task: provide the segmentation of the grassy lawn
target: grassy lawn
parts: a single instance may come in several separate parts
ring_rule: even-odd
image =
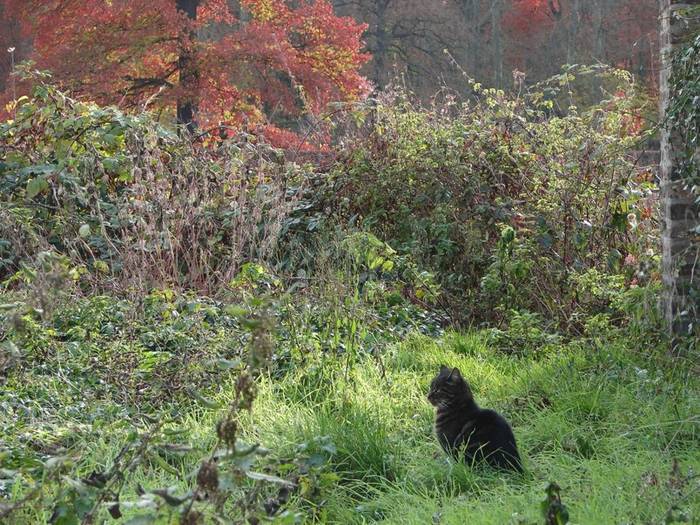
[[[685,482],[669,478],[675,457],[684,473],[700,470],[697,385],[673,382],[667,373],[644,364],[644,355],[635,355],[620,345],[598,349],[573,345],[537,359],[494,354],[478,334],[452,335],[437,341],[417,336],[394,346],[384,358],[384,375],[375,361],[365,361],[353,367],[346,382],[342,370],[302,388],[309,375],[303,368],[279,381],[263,380],[255,412],[257,437],[273,450],[290,454],[298,443],[312,443],[317,436],[328,436],[338,450],[331,458],[331,469],[340,477],[337,485],[328,489],[326,505],[319,512],[323,520],[344,523],[456,523],[493,524],[538,522],[546,481],[558,482],[573,523],[658,523],[676,502],[696,520],[700,519],[700,500],[697,492],[684,498],[672,488]],[[527,474],[521,477],[473,470],[447,460],[432,434],[433,409],[425,400],[427,386],[441,363],[460,367],[482,405],[500,410],[511,420],[526,463]]]
[[[254,468],[294,479],[297,485],[289,500],[289,511],[299,512],[302,520],[333,523],[542,523],[540,506],[547,483],[556,481],[573,524],[663,523],[667,515],[697,523],[700,518],[699,478],[700,445],[698,380],[683,367],[662,366],[649,349],[630,348],[622,337],[595,344],[589,341],[561,344],[536,355],[507,355],[490,348],[485,333],[473,332],[434,338],[412,334],[384,347],[380,359],[369,356],[338,357],[316,352],[279,364],[259,376],[253,411],[240,422],[247,442],[259,442],[269,451]],[[121,317],[127,309],[110,303],[90,321],[75,314],[71,326],[34,327],[22,344],[34,354],[28,364],[11,369],[0,395],[0,495],[16,501],[45,476],[51,457],[65,477],[86,479],[91,472],[108,470],[133,432],[164,421],[165,438],[177,446],[160,447],[159,459],[149,455],[132,470],[121,493],[123,521],[140,515],[138,485],[146,490],[170,486],[179,495],[191,488],[199,462],[215,448],[215,427],[233,394],[234,374],[208,378],[201,359],[155,376],[153,371],[175,366],[148,347],[154,336],[163,345],[202,345],[201,352],[224,357],[240,346],[239,336],[223,322],[207,323],[207,311],[153,328]],[[474,470],[448,460],[432,434],[433,409],[426,400],[428,384],[442,363],[461,368],[481,406],[498,409],[512,422],[527,472],[522,476],[496,473],[485,469]],[[14,523],[47,523],[53,511],[49,502],[62,500],[59,485],[47,485],[46,493],[13,515]],[[197,383],[202,399],[187,389],[187,382]],[[104,508],[98,517],[109,519]],[[75,333],[79,323],[86,332]]]

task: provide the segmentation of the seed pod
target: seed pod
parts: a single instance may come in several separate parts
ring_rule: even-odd
[[[212,460],[201,463],[197,476],[197,485],[208,492],[215,492],[218,488],[218,468],[216,462]]]

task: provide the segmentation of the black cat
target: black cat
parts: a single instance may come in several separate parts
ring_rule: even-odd
[[[475,402],[469,386],[457,368],[452,369],[442,366],[438,375],[433,379],[427,399],[437,408],[435,429],[439,442],[445,451],[456,457],[463,453],[465,461],[469,464],[485,461],[492,466],[503,469],[509,469],[522,472],[522,466],[514,435],[510,426],[504,417],[492,410],[480,409]]]

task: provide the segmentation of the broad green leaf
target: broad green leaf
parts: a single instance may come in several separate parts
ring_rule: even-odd
[[[49,188],[48,182],[42,177],[38,177],[31,180],[27,183],[26,192],[27,197],[31,199]]]
[[[189,388],[187,390],[189,394],[193,397],[200,403],[207,408],[214,409],[221,408],[222,404],[213,401],[206,398],[194,389]]]
[[[151,460],[152,460],[165,471],[177,477],[180,477],[180,472],[172,466],[165,461],[159,454],[155,453],[149,456]]]
[[[93,263],[95,270],[102,274],[106,274],[109,273],[109,267],[107,263],[103,261],[98,260]]]
[[[212,363],[216,365],[220,370],[229,370],[238,366],[241,364],[241,359],[236,359],[230,360],[221,358],[213,361]]]
[[[10,311],[19,307],[23,305],[21,304],[23,303],[18,302],[14,303],[0,304],[0,312],[3,312]]]

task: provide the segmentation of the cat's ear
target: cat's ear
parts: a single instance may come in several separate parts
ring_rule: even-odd
[[[463,380],[462,379],[461,373],[457,367],[453,368],[449,375],[448,380],[455,381]]]
[[[451,369],[445,365],[443,364],[441,365],[440,366],[440,373],[443,374],[449,374]]]

